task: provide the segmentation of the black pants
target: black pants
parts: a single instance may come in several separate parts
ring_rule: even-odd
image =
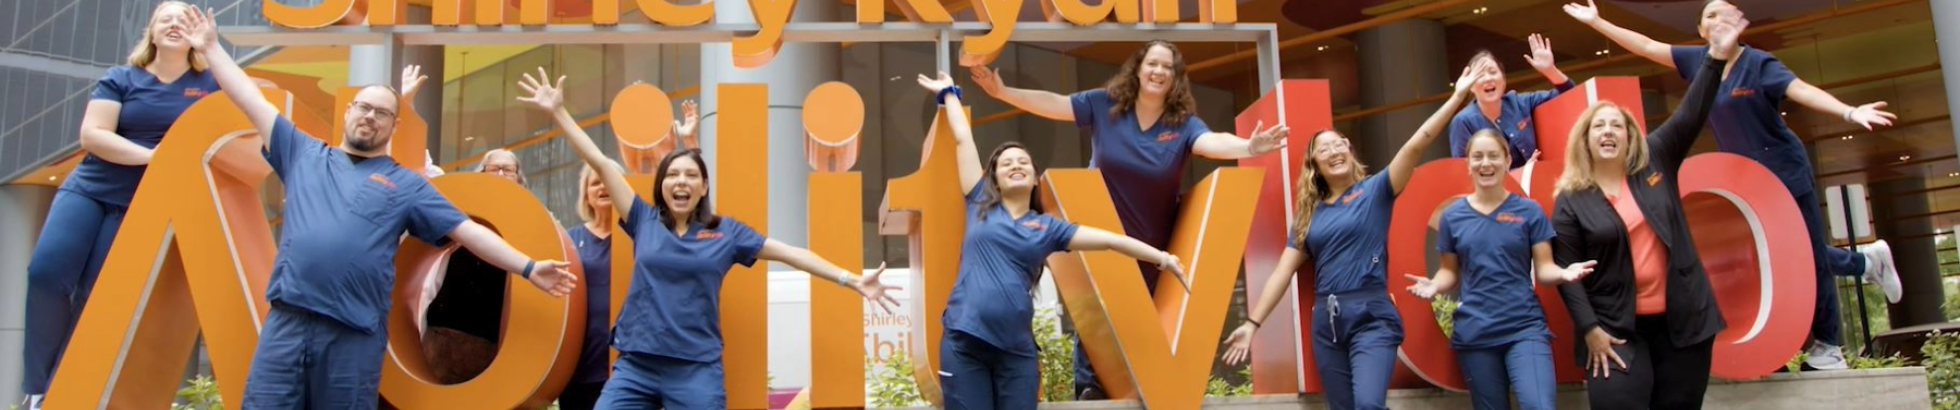
[[[1669,340],[1667,323],[1663,314],[1636,317],[1635,335],[1613,335],[1626,340],[1627,344],[1614,348],[1629,368],[1623,370],[1615,365],[1607,378],[1598,378],[1588,371],[1587,388],[1591,408],[1595,410],[1632,409],[1700,409],[1710,378],[1713,338],[1689,346],[1675,347]]]
[[[593,410],[605,384],[603,381],[588,383],[572,383],[567,386],[559,398],[558,403],[563,410]]]

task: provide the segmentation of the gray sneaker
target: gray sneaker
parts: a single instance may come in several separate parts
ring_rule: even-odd
[[[1848,364],[1840,347],[1820,342],[1814,342],[1807,350],[1808,356],[1805,363],[1808,367],[1820,370],[1839,370],[1848,369]]]
[[[1868,265],[1865,276],[1866,280],[1877,285],[1885,295],[1889,303],[1896,304],[1902,299],[1902,286],[1897,271],[1889,244],[1883,240],[1879,240],[1870,244],[1859,247],[1858,251],[1866,257]]]
[[[41,410],[42,408],[43,395],[27,395],[24,400],[20,408],[23,410]]]

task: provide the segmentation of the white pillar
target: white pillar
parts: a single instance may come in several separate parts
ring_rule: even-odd
[[[21,356],[24,346],[27,270],[30,257],[56,190],[52,187],[36,185],[0,185],[0,403],[14,403],[21,394],[22,370]]]
[[[717,85],[727,83],[756,83],[769,85],[769,231],[772,238],[797,246],[807,246],[806,224],[807,180],[810,171],[803,150],[802,103],[809,92],[821,83],[839,80],[839,43],[785,43],[770,63],[759,69],[737,69],[733,64],[729,42],[702,45],[700,60],[702,86],[700,104],[703,118],[700,127],[701,142],[711,173],[728,171],[714,167],[716,147]],[[838,8],[835,1],[800,1],[792,14],[792,21],[801,22],[835,21],[832,16]],[[754,23],[749,3],[741,1],[715,1],[717,22],[723,24]]]

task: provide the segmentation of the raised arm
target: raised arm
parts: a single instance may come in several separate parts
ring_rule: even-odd
[[[553,260],[535,261],[510,245],[495,232],[473,221],[465,219],[449,236],[484,261],[500,269],[518,273],[535,286],[555,297],[562,297],[576,288],[577,278],[567,270],[569,263]]]
[[[635,195],[621,172],[609,165],[603,152],[563,106],[563,83],[565,78],[561,75],[555,83],[551,83],[544,70],[541,66],[536,77],[526,73],[518,86],[531,94],[527,97],[519,97],[518,101],[527,103],[552,115],[555,124],[564,131],[575,150],[588,166],[598,174],[610,197],[617,199],[612,202],[617,215],[629,215]]]
[[[989,96],[1025,111],[1054,120],[1072,122],[1076,120],[1071,102],[1068,96],[1047,91],[1013,88],[1004,85],[997,69],[982,67],[974,67],[969,70],[972,78]]]
[[[1307,254],[1289,246],[1284,249],[1272,273],[1268,276],[1265,285],[1247,315],[1247,321],[1232,332],[1226,340],[1227,350],[1223,358],[1228,365],[1236,365],[1244,362],[1249,356],[1249,350],[1252,337],[1256,331],[1266,320],[1286,294],[1297,271],[1304,264]]]
[[[1219,160],[1233,160],[1261,156],[1285,147],[1286,143],[1285,138],[1291,129],[1283,124],[1276,124],[1272,127],[1264,127],[1263,120],[1255,124],[1253,136],[1249,139],[1241,138],[1231,133],[1217,132],[1207,132],[1201,135],[1193,145],[1193,153],[1202,157]]]
[[[1839,116],[1844,121],[1872,130],[1879,126],[1891,126],[1893,120],[1898,119],[1895,114],[1883,110],[1888,104],[1882,101],[1856,106],[1852,106],[1843,102],[1833,95],[1800,79],[1795,79],[1789,84],[1785,97],[1813,110]],[[1787,72],[1787,68],[1782,68],[1779,63],[1779,68]]]
[[[1177,257],[1169,252],[1157,249],[1137,239],[1086,226],[1080,226],[1067,245],[1067,249],[1074,251],[1114,250],[1124,255],[1140,261],[1156,263],[1158,268],[1171,273],[1189,293],[1190,287]]]
[[[1468,92],[1475,83],[1485,80],[1487,76],[1484,72],[1490,63],[1487,59],[1477,59],[1478,62],[1466,67],[1454,84],[1454,91],[1448,101],[1438,108],[1404,144],[1386,168],[1392,192],[1399,194],[1409,181],[1416,167],[1420,164],[1422,153],[1434,140],[1437,136],[1445,131],[1453,116],[1467,98]]]
[[[984,177],[988,164],[983,164],[973,139],[972,129],[968,115],[963,106],[958,87],[954,84],[949,74],[940,71],[938,78],[929,78],[922,74],[917,79],[918,83],[929,91],[935,94],[943,108],[955,141],[956,159],[961,192],[974,188]],[[953,91],[946,92],[947,88]]]
[[[1671,52],[1671,45],[1657,41],[1645,35],[1614,25],[1601,17],[1597,8],[1592,0],[1587,0],[1586,4],[1569,3],[1563,6],[1565,12],[1576,20],[1592,28],[1623,48],[1651,61],[1671,68],[1675,67]]]
[[[279,115],[277,108],[267,102],[257,83],[250,78],[219,43],[214,24],[210,17],[212,11],[191,8],[190,25],[186,38],[187,42],[205,58],[212,76],[231,101],[243,112],[261,136],[260,140],[269,146],[271,142],[272,129]]]
[[[1740,54],[1739,34],[1749,23],[1737,13],[1710,27],[1711,43],[1708,48],[1709,60],[1697,71],[1683,100],[1670,118],[1647,135],[1654,162],[1677,168],[1689,153],[1709,117],[1721,80],[1721,73],[1728,61]]]
[[[807,249],[790,245],[768,238],[757,255],[759,259],[783,262],[796,269],[806,272],[811,275],[839,285],[851,288],[861,294],[864,298],[873,302],[890,314],[899,303],[887,292],[902,291],[903,288],[882,284],[879,279],[886,268],[883,263],[871,274],[859,276],[836,265]]]
[[[1549,39],[1535,33],[1528,37],[1531,54],[1526,55],[1525,58],[1529,64],[1552,84],[1556,86],[1562,86],[1571,81],[1562,71],[1557,68]]]

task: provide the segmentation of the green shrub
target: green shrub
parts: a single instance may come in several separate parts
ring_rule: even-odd
[[[865,367],[868,374],[866,390],[870,393],[870,403],[872,407],[907,407],[922,406],[926,404],[918,390],[916,382],[913,378],[914,372],[909,356],[902,351],[895,351],[884,358],[883,372],[874,372],[874,360],[867,358]]]
[[[171,410],[224,410],[222,396],[214,379],[208,375],[201,375],[191,380],[187,381],[186,385],[177,392],[178,403],[172,403]]]
[[[1940,332],[1936,331],[1928,339],[1921,349],[1924,358],[1921,364],[1926,370],[1928,381],[1928,387],[1935,409],[1946,410],[1960,410],[1960,334]]]
[[[1460,302],[1452,298],[1445,296],[1438,296],[1432,302],[1432,309],[1436,319],[1443,332],[1446,337],[1453,337],[1453,317],[1454,313],[1460,305]]]
[[[1075,399],[1074,388],[1074,343],[1070,337],[1062,332],[1054,309],[1044,309],[1037,310],[1034,320],[1034,333],[1039,350],[1038,360],[1041,377],[1041,387],[1040,396],[1042,401],[1049,402],[1071,401]]]
[[[1251,381],[1251,367],[1247,366],[1238,371],[1240,378],[1245,381],[1241,383],[1232,383],[1222,378],[1214,376],[1208,381],[1206,393],[1206,397],[1239,397],[1250,396],[1252,390]]]

